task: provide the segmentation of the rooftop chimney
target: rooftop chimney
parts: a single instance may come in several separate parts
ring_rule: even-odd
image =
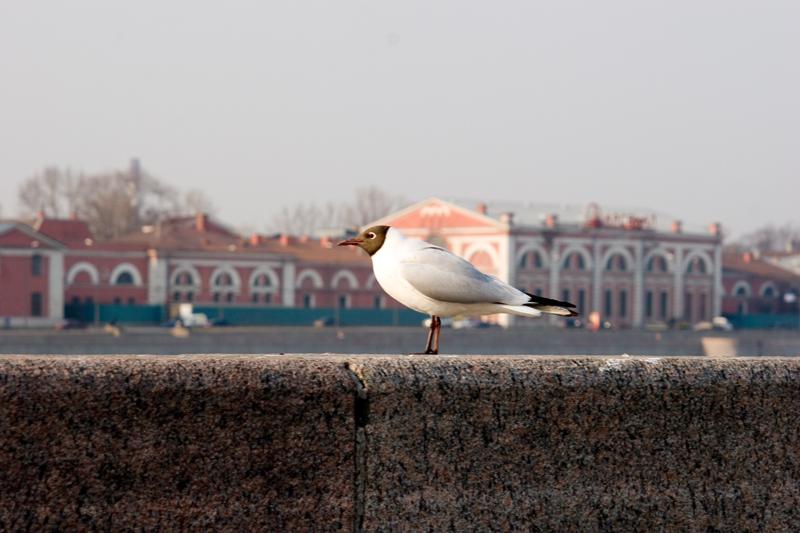
[[[709,231],[712,235],[717,236],[721,236],[722,234],[722,227],[721,223],[717,222],[716,222],[709,225]]]
[[[482,202],[477,204],[476,209],[477,212],[482,215],[486,215],[488,210],[487,205],[487,204]]]
[[[672,232],[677,234],[682,233],[682,221],[678,220],[676,220],[672,222],[671,226],[671,230]]]
[[[745,263],[749,263],[752,261],[753,257],[753,256],[752,252],[745,252],[743,255],[743,259]]]
[[[330,237],[329,236],[325,236],[320,239],[320,245],[323,247],[327,248],[331,248],[332,246],[332,242]]]
[[[139,180],[141,177],[141,164],[139,158],[132,158],[130,161],[130,167],[129,169],[130,177],[135,180]]]
[[[197,231],[202,232],[207,231],[208,227],[208,215],[202,212],[198,212],[195,217],[195,227]]]
[[[500,222],[509,226],[513,226],[514,220],[514,213],[510,212],[501,213],[499,218]]]
[[[558,224],[558,215],[553,213],[550,213],[546,215],[545,224],[545,226],[549,228],[556,228]]]
[[[263,240],[262,236],[256,233],[252,233],[249,241],[252,246],[258,246],[262,244]]]
[[[279,240],[281,246],[285,247],[289,245],[290,243],[290,236],[286,234],[281,234]]]
[[[309,240],[309,236],[306,234],[302,234],[299,238],[299,242],[304,244],[308,242]]]

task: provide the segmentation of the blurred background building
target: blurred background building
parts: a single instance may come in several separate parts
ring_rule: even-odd
[[[384,293],[374,280],[369,258],[356,248],[334,246],[345,231],[316,238],[300,235],[241,235],[203,212],[193,216],[175,217],[105,241],[97,241],[84,220],[40,217],[30,223],[10,222],[0,224],[0,314],[7,324],[45,325],[66,318],[88,322],[107,321],[158,323],[175,314],[177,305],[188,303],[211,316],[239,324],[309,324],[318,319],[353,324],[418,324],[420,316],[403,308]],[[446,247],[483,270],[531,293],[574,302],[584,317],[592,313],[614,327],[642,327],[650,325],[692,325],[725,313],[741,325],[781,325],[781,318],[796,314],[800,275],[781,266],[781,258],[767,259],[748,254],[723,254],[721,225],[712,223],[705,232],[686,231],[680,221],[662,221],[653,213],[604,213],[594,204],[580,212],[521,205],[471,205],[431,198],[409,206],[374,222],[393,226],[408,234]],[[504,325],[511,324],[511,316],[497,319]],[[517,320],[517,324],[533,325],[536,321]]]

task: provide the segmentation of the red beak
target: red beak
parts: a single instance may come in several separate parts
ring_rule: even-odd
[[[357,246],[364,242],[363,241],[363,240],[355,238],[347,240],[343,241],[342,241],[338,243],[338,246]]]

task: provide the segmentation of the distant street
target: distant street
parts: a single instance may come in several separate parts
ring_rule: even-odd
[[[168,328],[124,328],[119,338],[101,329],[59,332],[52,330],[0,330],[0,354],[59,354],[80,355],[103,354],[157,354],[224,353],[239,354],[279,353],[402,354],[419,351],[424,347],[426,331],[421,327],[413,328],[364,327],[335,328],[269,327],[249,328],[233,328],[193,329],[187,338],[174,337]],[[751,330],[731,333],[672,331],[657,333],[634,330],[605,331],[594,333],[583,330],[538,327],[532,328],[455,330],[447,328],[442,331],[442,354],[553,355],[703,355],[702,340],[703,336],[735,338],[738,345],[738,354],[744,356],[800,356],[800,333],[793,331]]]

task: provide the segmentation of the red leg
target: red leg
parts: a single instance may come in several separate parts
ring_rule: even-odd
[[[431,326],[432,339],[429,338],[429,345],[425,352],[428,354],[438,354],[439,344],[439,339],[441,327],[441,319],[437,316],[433,316]],[[432,341],[432,347],[431,344],[431,339]]]

